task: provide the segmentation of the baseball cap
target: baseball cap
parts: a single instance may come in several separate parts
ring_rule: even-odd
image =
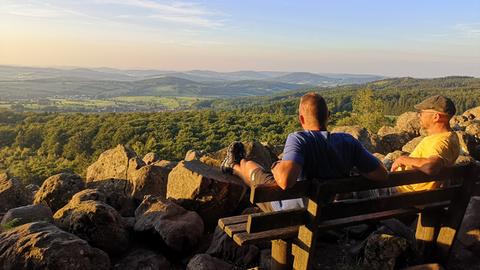
[[[456,109],[454,104],[452,100],[444,96],[440,95],[435,95],[437,96],[433,96],[426,99],[420,103],[414,106],[415,109],[420,110],[428,110],[428,109],[437,111],[439,112],[448,114],[452,116],[456,114]]]

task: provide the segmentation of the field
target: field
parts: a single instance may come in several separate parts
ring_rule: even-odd
[[[25,100],[7,101],[0,101],[0,109],[12,109],[16,111],[51,112],[119,112],[152,111],[167,111],[183,109],[190,107],[193,103],[208,100],[207,98],[193,97],[169,97],[147,96],[121,96],[117,97],[104,99],[92,99],[79,97],[65,98],[53,98]]]

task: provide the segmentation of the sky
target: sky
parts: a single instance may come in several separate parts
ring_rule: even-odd
[[[223,71],[252,70],[299,71],[322,73],[343,73],[374,74],[390,76],[435,77],[451,75],[463,75],[480,77],[480,1],[412,0],[373,1],[343,0],[334,1],[316,0],[169,1],[153,0],[0,0],[0,65],[42,66],[57,67],[109,67],[125,69],[191,70],[196,69]]]

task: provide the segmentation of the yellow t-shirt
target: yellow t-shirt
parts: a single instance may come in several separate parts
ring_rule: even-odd
[[[460,149],[458,137],[455,132],[444,132],[442,133],[434,134],[423,138],[419,144],[415,148],[413,152],[409,155],[410,157],[425,158],[436,156],[440,157],[443,161],[445,166],[452,166],[455,162],[459,155]],[[426,182],[428,183],[423,183],[407,185],[397,187],[399,192],[408,192],[426,190],[437,188],[442,183],[436,182]],[[406,170],[413,169],[408,166],[404,169]]]

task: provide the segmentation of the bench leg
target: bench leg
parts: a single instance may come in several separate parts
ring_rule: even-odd
[[[285,270],[292,269],[292,265],[293,259],[291,249],[291,242],[289,242],[282,240],[272,240],[271,243],[272,243],[271,256],[272,257],[271,264],[271,270]]]

